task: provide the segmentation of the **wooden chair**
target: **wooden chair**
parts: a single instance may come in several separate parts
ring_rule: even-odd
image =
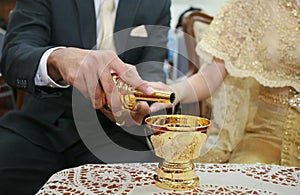
[[[200,61],[199,57],[196,52],[196,46],[197,44],[201,39],[204,33],[213,19],[213,17],[203,12],[199,11],[188,11],[183,17],[182,22],[183,30],[185,33],[185,41],[187,49],[187,52],[189,60],[189,69],[187,74],[187,78],[188,77],[196,73],[200,67]],[[208,101],[204,100],[199,103],[200,107],[200,115],[207,118],[210,118],[211,114],[211,110]]]
[[[16,109],[20,109],[21,108],[25,97],[26,97],[27,94],[28,93],[22,90],[17,90],[16,93],[16,105],[15,107]]]
[[[188,76],[189,76],[197,72],[199,68],[200,64],[199,63],[199,56],[196,54],[195,49],[198,42],[200,41],[203,34],[213,19],[213,17],[203,12],[199,11],[191,11],[184,14],[182,22],[183,30],[185,33],[185,40],[187,48],[189,60],[189,69]],[[196,31],[197,33],[194,32]]]
[[[0,69],[0,98],[4,101],[0,101],[0,103],[3,103],[0,106],[0,115],[4,114],[7,111],[11,109],[20,109],[22,105],[25,95],[26,97],[26,92],[21,90],[16,90],[14,91],[12,87],[11,87],[7,84],[2,76],[1,71]],[[1,28],[0,35],[0,59],[2,55],[2,46],[3,46],[5,30],[2,30]],[[7,101],[10,101],[10,103],[7,103]],[[10,104],[11,105],[6,105],[6,104]]]
[[[15,95],[13,90],[5,81],[0,72],[0,116],[7,112],[7,111],[11,110],[15,108]]]
[[[0,116],[4,114],[6,112],[10,110],[15,108],[15,97],[13,89],[7,84],[2,76],[1,71],[0,69]],[[5,30],[0,29],[0,59],[2,55],[2,48],[4,40]]]
[[[7,89],[9,88],[9,92],[10,91],[14,93],[9,93],[9,95],[13,95],[14,96],[13,101],[13,108],[18,109],[20,109],[23,103],[23,101],[27,93],[25,91],[17,89],[18,90],[13,91],[13,89],[5,83],[5,82],[1,75],[1,70],[0,73],[0,88]],[[7,14],[6,21],[7,21],[14,10],[15,5],[16,1],[14,0],[7,2],[7,4],[5,4],[5,10]],[[2,47],[4,36],[5,31],[3,30],[1,31],[0,32],[0,57],[1,59]],[[2,96],[0,95],[1,98],[3,95],[2,93]],[[3,32],[3,37],[2,35]],[[3,3],[5,3],[4,1]],[[6,94],[8,94],[7,92]]]

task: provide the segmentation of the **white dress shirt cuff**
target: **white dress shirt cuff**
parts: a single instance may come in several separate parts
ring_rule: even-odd
[[[59,82],[58,83],[52,80],[47,71],[47,61],[50,54],[54,51],[61,48],[66,48],[64,47],[57,47],[49,49],[42,55],[39,65],[34,81],[36,86],[48,86],[54,88],[68,88],[70,85],[65,84],[63,81]]]

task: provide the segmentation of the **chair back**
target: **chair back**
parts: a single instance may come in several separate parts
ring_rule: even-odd
[[[2,76],[1,72],[1,68],[0,70],[0,116],[4,114],[6,112],[10,110],[15,108],[15,97],[13,89],[7,84]],[[5,30],[0,29],[0,58],[1,60],[2,53],[2,49],[4,40]]]
[[[0,28],[0,58],[1,60],[3,46],[5,33],[5,30],[4,30]],[[1,70],[0,68],[0,72],[1,74]]]
[[[183,17],[182,22],[183,30],[185,33],[185,39],[189,61],[189,70],[187,76],[190,76],[198,71],[199,67],[200,69],[199,57],[195,51],[197,43],[201,40],[203,34],[213,19],[213,17],[201,11],[188,11]]]

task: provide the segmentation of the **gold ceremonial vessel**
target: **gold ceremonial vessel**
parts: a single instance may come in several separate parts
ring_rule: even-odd
[[[142,101],[157,102],[171,104],[175,101],[175,95],[174,93],[170,91],[154,90],[154,93],[151,95],[147,95],[143,93],[140,91],[136,90],[132,87],[126,83],[123,82],[116,74],[112,74],[112,77],[117,86],[121,102],[125,110],[126,109],[133,109],[137,102],[138,101]]]
[[[147,127],[150,132],[150,140],[156,155],[164,160],[160,163],[154,177],[155,184],[159,187],[170,190],[191,190],[199,185],[199,177],[196,175],[193,160],[200,156],[201,149],[207,138],[207,130],[210,124],[209,119],[188,115],[159,115],[155,116],[151,116],[145,119]]]

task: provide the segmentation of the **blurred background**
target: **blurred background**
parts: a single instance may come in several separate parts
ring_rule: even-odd
[[[183,14],[183,12],[191,7],[200,8],[205,12],[210,15],[215,15],[220,7],[226,1],[224,0],[170,0],[172,1],[171,12],[172,18],[171,23],[171,27],[174,28],[175,28],[176,25],[179,17],[182,12]]]

